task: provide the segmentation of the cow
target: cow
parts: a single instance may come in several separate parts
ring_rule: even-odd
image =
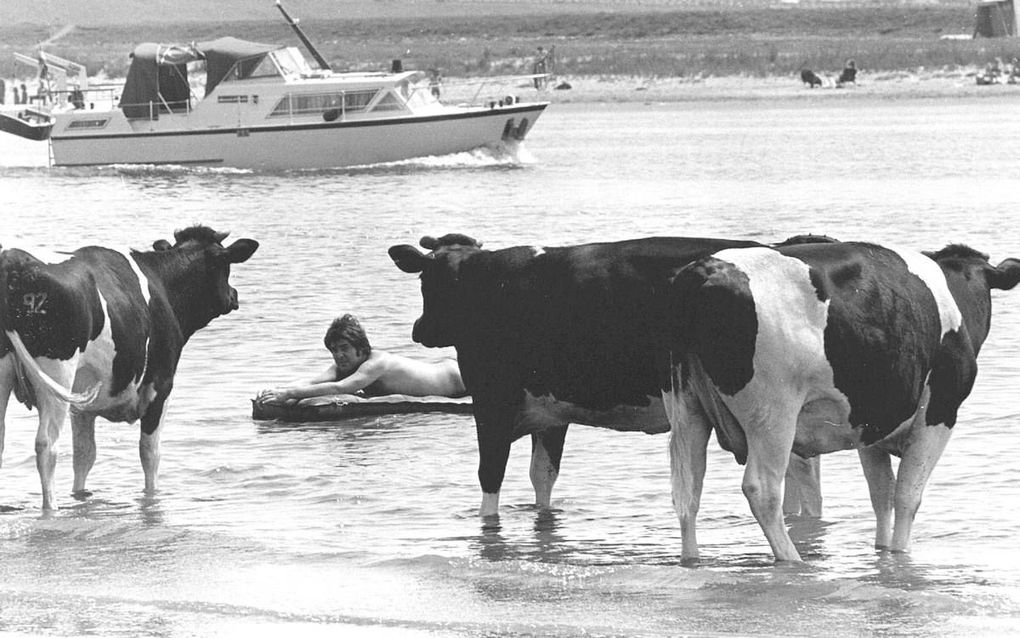
[[[154,243],[152,251],[120,251],[91,245],[44,261],[18,249],[0,251],[0,439],[1,453],[5,412],[12,390],[25,405],[38,408],[39,426],[35,442],[36,461],[42,487],[42,510],[54,510],[53,477],[56,459],[55,444],[69,411],[71,415],[74,471],[73,494],[79,498],[87,497],[86,479],[96,457],[94,426],[97,415],[114,422],[140,422],[139,454],[144,473],[146,494],[156,491],[161,426],[182,349],[192,335],[215,318],[238,308],[237,292],[228,282],[231,264],[246,262],[259,246],[255,240],[241,239],[224,248],[226,234],[200,225],[175,232],[175,245],[163,239]]]
[[[500,490],[512,441],[529,434],[533,442],[530,473],[537,506],[548,507],[558,474],[568,423],[655,434],[669,431],[662,398],[669,379],[666,329],[670,282],[679,269],[699,257],[726,248],[761,246],[753,241],[695,238],[652,238],[554,248],[522,246],[490,251],[467,235],[453,234],[438,238],[424,237],[420,243],[427,255],[412,245],[394,245],[388,252],[399,270],[420,274],[424,313],[414,323],[412,339],[428,347],[455,346],[465,386],[473,399],[479,450],[478,474],[483,494],[479,512],[483,517],[497,515]],[[820,508],[820,495],[809,501]]]
[[[801,81],[810,88],[821,87],[823,83],[822,79],[810,69],[801,69]]]
[[[671,389],[664,398],[671,421],[670,457],[673,471],[673,500],[681,521],[683,559],[698,559],[695,521],[699,506],[708,436],[713,429],[720,444],[746,466],[741,487],[778,561],[800,561],[800,555],[787,534],[782,517],[783,478],[791,450],[805,458],[844,449],[858,449],[876,517],[876,549],[909,552],[911,528],[926,483],[947,442],[977,375],[976,358],[991,326],[991,289],[1010,290],[1020,281],[1020,261],[1010,258],[993,267],[987,256],[960,244],[930,254],[860,242],[842,242],[719,251],[687,266],[673,280]],[[891,470],[890,454],[901,457],[897,474]]]

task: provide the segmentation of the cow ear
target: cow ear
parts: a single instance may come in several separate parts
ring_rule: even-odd
[[[420,252],[416,247],[404,244],[392,246],[388,251],[390,257],[400,270],[407,273],[419,273],[423,271],[427,263],[428,257]]]
[[[989,266],[987,270],[987,280],[990,288],[1004,290],[1009,290],[1015,287],[1020,281],[1020,260],[1009,258],[993,268]]]
[[[226,254],[228,263],[242,263],[248,260],[260,245],[257,241],[249,239],[239,239],[230,245],[226,250]]]
[[[172,245],[166,239],[156,240],[153,244],[153,249],[156,251],[163,251],[171,249]]]

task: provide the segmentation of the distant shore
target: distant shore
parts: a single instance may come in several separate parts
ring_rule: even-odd
[[[824,77],[826,84],[819,88],[808,88],[796,77],[764,77],[728,76],[693,78],[666,78],[614,75],[597,76],[577,75],[558,75],[542,90],[536,91],[528,84],[520,84],[514,91],[521,100],[545,100],[555,104],[614,103],[666,103],[738,101],[813,101],[824,100],[843,101],[863,98],[892,100],[978,98],[1014,95],[1020,98],[1020,84],[977,85],[976,78],[979,70],[974,67],[951,70],[909,72],[860,73],[858,83],[836,88],[832,77]],[[123,79],[92,78],[100,83],[120,83]],[[34,82],[29,81],[29,91],[34,93]],[[453,84],[459,78],[447,78]],[[13,80],[7,80],[7,87],[12,86]],[[9,98],[6,108],[13,108]]]
[[[1020,84],[979,86],[976,81],[977,69],[960,69],[935,72],[859,74],[857,83],[837,89],[830,80],[825,87],[810,89],[795,77],[764,77],[730,76],[687,79],[614,76],[559,76],[544,91],[522,93],[521,97],[546,99],[554,103],[622,103],[645,102],[651,103],[776,100],[848,100],[862,98],[897,100],[912,99],[944,99],[1020,95]],[[556,90],[555,86],[564,82],[570,89]]]

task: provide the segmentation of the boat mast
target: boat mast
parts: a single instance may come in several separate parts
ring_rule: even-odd
[[[297,24],[298,21],[292,18],[281,4],[280,0],[276,0],[276,5],[288,23],[293,29],[298,37],[314,58],[322,70],[330,71],[331,67],[319,53]]]

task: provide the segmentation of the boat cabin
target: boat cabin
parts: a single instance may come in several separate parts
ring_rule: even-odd
[[[320,121],[389,117],[422,112],[441,105],[428,89],[425,75],[419,72],[385,73],[334,73],[328,70],[312,69],[297,48],[251,42],[231,37],[224,37],[215,40],[184,45],[146,43],[136,46],[118,107],[129,120],[158,120],[161,114],[189,114],[222,109],[222,105],[246,106],[249,111],[244,119],[252,123],[254,111],[263,112],[266,123],[315,120]],[[204,78],[198,73],[199,65],[191,63],[204,63]],[[189,64],[194,77],[189,78]]]

